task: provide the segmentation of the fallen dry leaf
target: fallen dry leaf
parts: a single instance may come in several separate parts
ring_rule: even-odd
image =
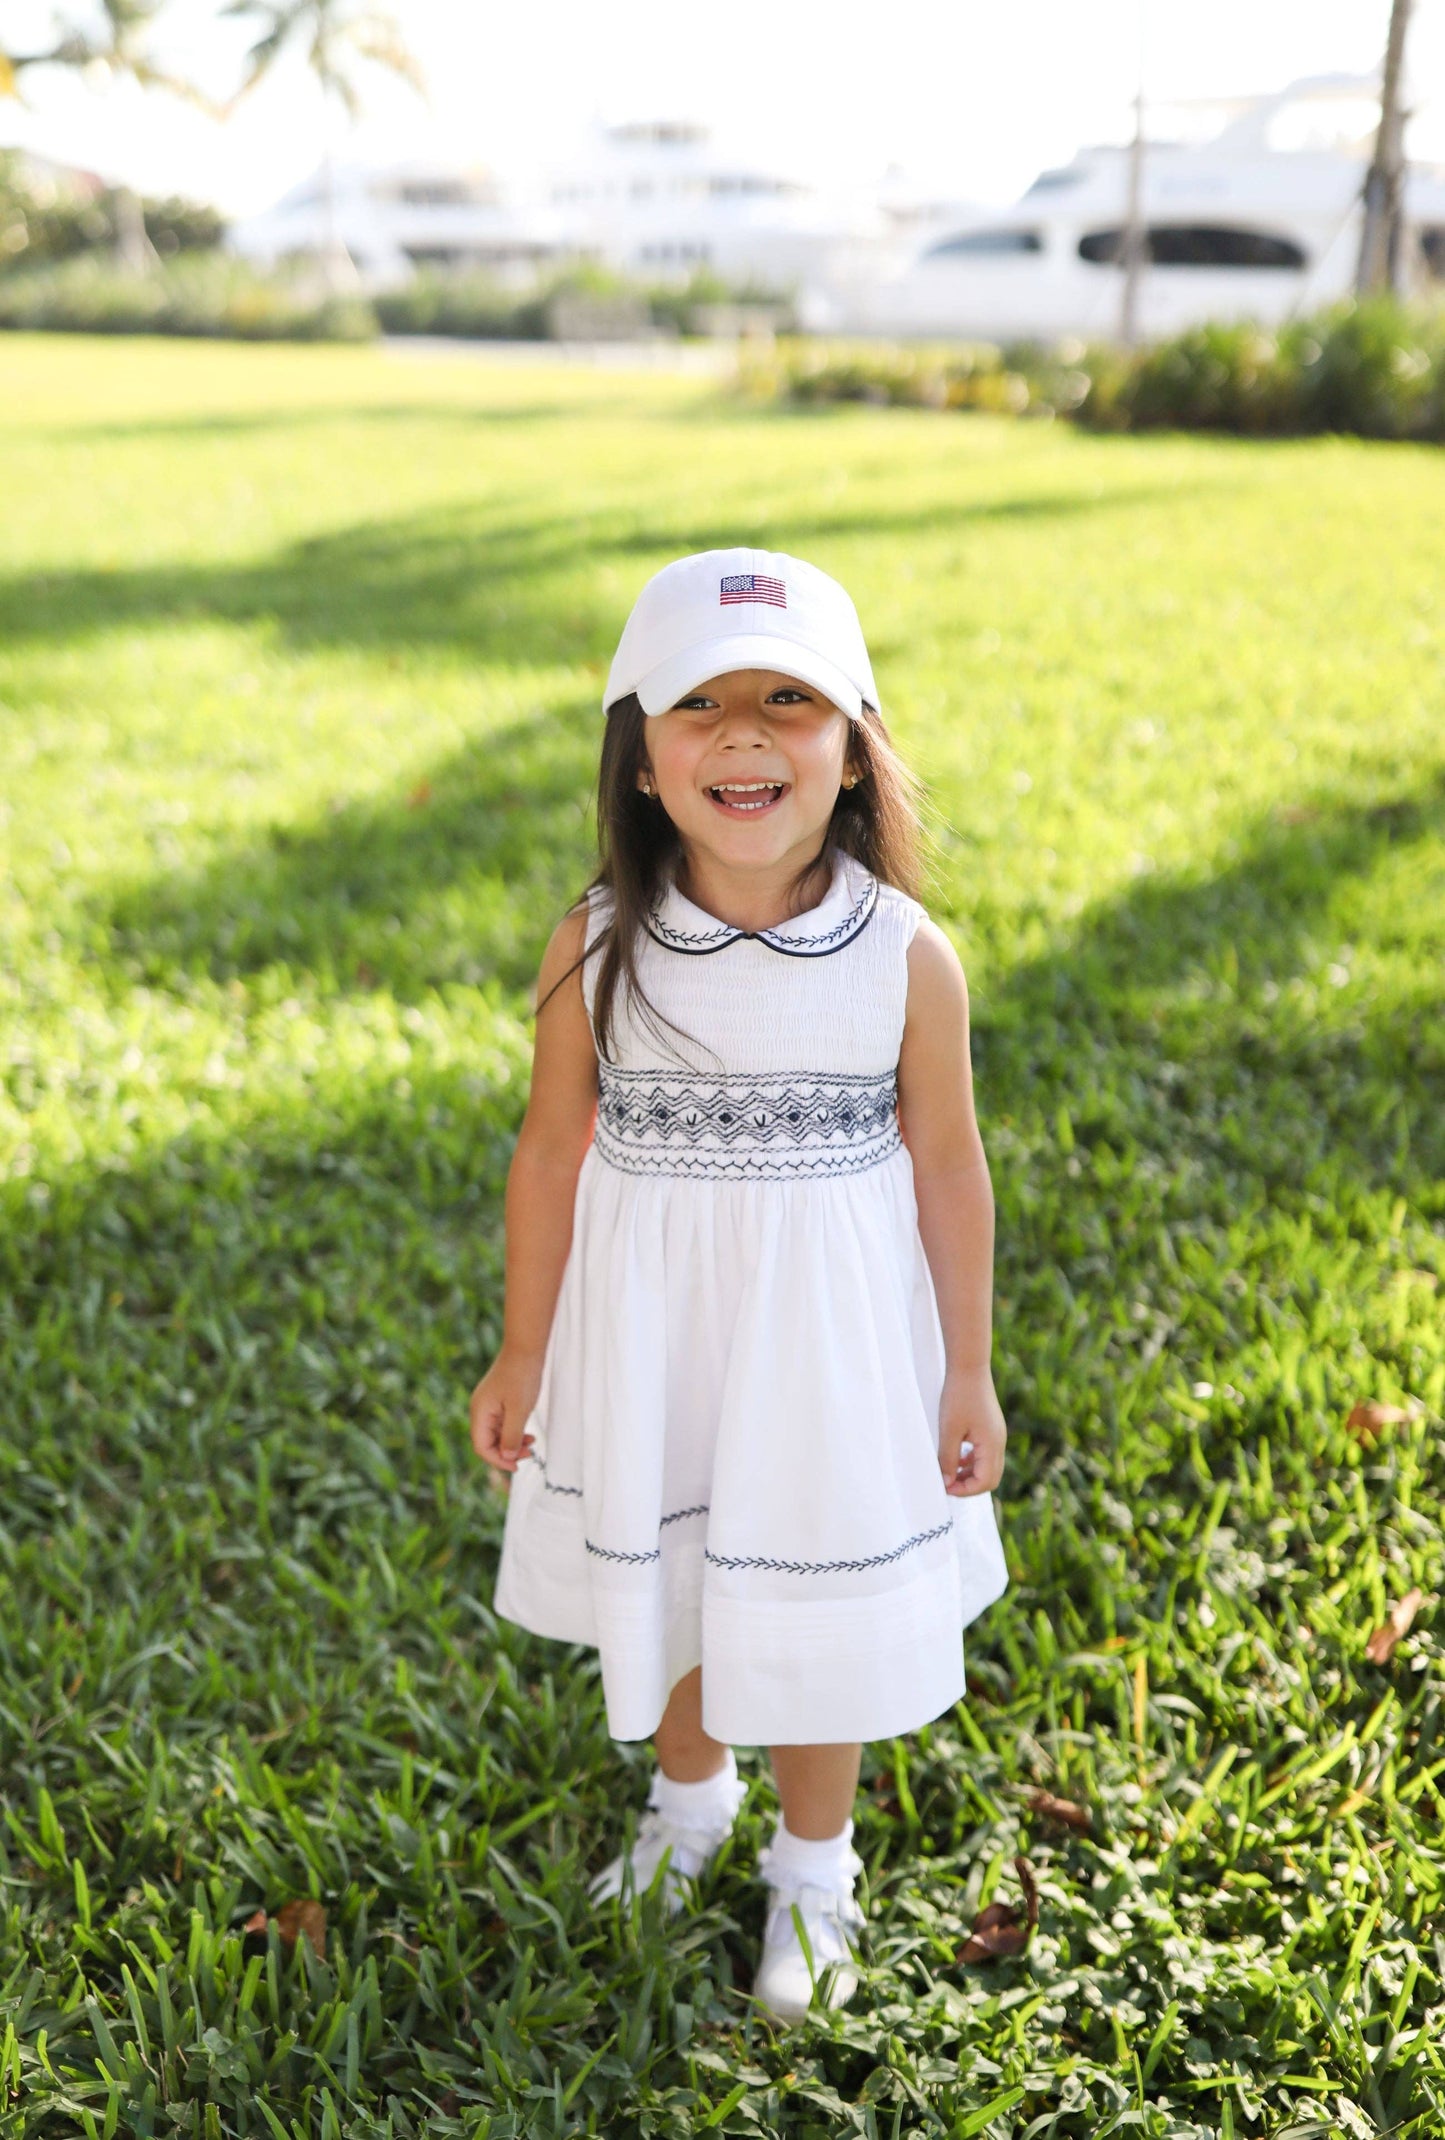
[[[432,787],[428,780],[423,779],[414,786],[407,798],[407,808],[416,809],[424,806],[432,800]]]
[[[241,1928],[242,1937],[254,1934],[264,1934],[267,1928],[268,1920],[267,1911],[263,1908],[258,1908]]]
[[[321,1905],[313,1899],[306,1898],[289,1901],[276,1914],[275,1921],[280,1938],[287,1948],[294,1948],[299,1936],[305,1934],[318,1958],[324,1957],[326,1948],[326,1915]]]
[[[1373,1663],[1382,1664],[1388,1662],[1397,1643],[1410,1627],[1423,1598],[1423,1592],[1417,1586],[1391,1607],[1388,1619],[1370,1636],[1365,1649],[1366,1658]]]
[[[959,1949],[955,1959],[960,1962],[982,1961],[1019,1954],[1025,1949],[1038,1917],[1037,1888],[1029,1862],[1020,1854],[1013,1861],[1024,1891],[1028,1912],[1026,1923],[1020,1923],[1018,1912],[1012,1905],[991,1903],[977,1914],[969,1937]]]
[[[1355,1404],[1345,1421],[1346,1429],[1358,1439],[1375,1437],[1386,1426],[1405,1422],[1413,1416],[1408,1408],[1377,1401],[1368,1401]]]
[[[1090,1830],[1092,1823],[1092,1816],[1089,1808],[1077,1802],[1058,1797],[1044,1789],[1035,1789],[1028,1794],[1026,1802],[1033,1813],[1081,1831]]]

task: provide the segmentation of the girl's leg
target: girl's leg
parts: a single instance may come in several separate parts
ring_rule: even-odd
[[[754,1992],[760,2004],[786,2020],[802,2017],[820,1992],[827,2006],[843,2005],[858,1986],[850,1940],[865,1918],[852,1890],[863,1861],[852,1847],[853,1819],[861,1762],[861,1743],[773,1746],[770,1750],[782,1810],[773,1835],[760,1856],[759,1869],[767,1881],[769,1901]]]
[[[770,1750],[784,1821],[789,1832],[800,1839],[828,1840],[841,1834],[851,1816],[859,1783],[862,1743],[820,1745],[774,1746]]]
[[[700,1664],[675,1683],[653,1742],[663,1775],[675,1783],[699,1783],[717,1774],[726,1763],[728,1748],[704,1733],[701,1721],[701,1668]]]
[[[654,1875],[665,1850],[673,1860],[663,1883],[669,1912],[682,1905],[684,1878],[699,1874],[725,1840],[747,1787],[739,1776],[731,1747],[712,1739],[701,1727],[701,1667],[696,1667],[674,1685],[653,1740],[657,1761],[648,1786],[648,1816],[631,1851],[614,1859],[590,1886],[593,1897],[604,1900],[623,1891],[629,1872],[639,1887],[645,1887]]]

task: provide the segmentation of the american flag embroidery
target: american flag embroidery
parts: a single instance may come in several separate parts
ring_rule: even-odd
[[[745,574],[725,577],[720,582],[720,603],[724,606],[746,602],[761,602],[787,608],[785,583],[780,579],[763,575]]]

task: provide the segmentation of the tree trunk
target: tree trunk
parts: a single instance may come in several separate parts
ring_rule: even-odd
[[[132,188],[123,185],[116,188],[113,196],[116,226],[116,252],[118,263],[127,272],[140,274],[147,273],[158,264],[158,256],[146,231],[141,200]]]
[[[1364,214],[1355,290],[1360,297],[1388,293],[1399,294],[1406,265],[1404,234],[1404,115],[1400,104],[1405,45],[1412,0],[1393,0],[1382,82],[1380,118],[1375,147],[1364,188]]]
[[[1132,348],[1138,340],[1138,298],[1143,269],[1147,256],[1147,241],[1142,208],[1142,187],[1144,152],[1144,103],[1142,85],[1136,98],[1135,132],[1129,155],[1126,211],[1121,238],[1120,258],[1123,271],[1119,331],[1120,339],[1125,348]]]
[[[323,152],[322,183],[324,223],[323,280],[329,296],[352,295],[359,289],[360,280],[355,263],[340,234],[337,210],[333,151],[328,133]]]

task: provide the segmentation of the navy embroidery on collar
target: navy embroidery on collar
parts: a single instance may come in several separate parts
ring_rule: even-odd
[[[879,897],[878,880],[865,870],[864,881],[849,911],[829,928],[806,934],[798,928],[808,917],[755,932],[719,922],[706,929],[692,929],[664,919],[667,892],[650,911],[647,920],[648,933],[664,947],[690,955],[706,955],[739,940],[757,941],[787,955],[809,957],[825,956],[851,942],[873,916]],[[831,903],[832,891],[823,904]]]

